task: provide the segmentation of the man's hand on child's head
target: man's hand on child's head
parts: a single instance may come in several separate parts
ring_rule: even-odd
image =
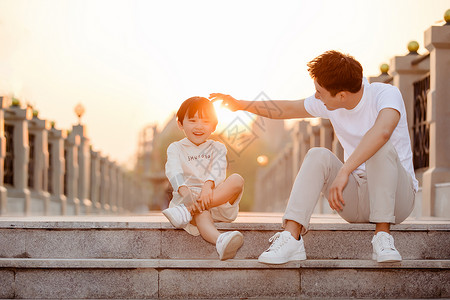
[[[209,95],[209,99],[213,102],[218,101],[222,101],[222,102],[221,106],[230,109],[231,111],[235,111],[243,109],[239,103],[239,101],[232,97],[232,96],[220,93],[213,93]]]

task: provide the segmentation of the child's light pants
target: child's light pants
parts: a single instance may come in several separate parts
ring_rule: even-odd
[[[340,216],[348,222],[355,223],[400,223],[408,217],[414,208],[415,192],[413,181],[410,175],[401,164],[397,153],[391,142],[387,142],[384,146],[367,161],[365,165],[366,170],[361,174],[351,173],[347,186],[343,189],[343,196],[345,204],[342,211],[338,212]],[[294,183],[286,210],[283,219],[283,228],[287,220],[292,220],[302,225],[302,235],[307,231],[311,216],[321,193],[327,198],[332,183],[343,164],[332,152],[325,148],[312,148],[305,157]]]

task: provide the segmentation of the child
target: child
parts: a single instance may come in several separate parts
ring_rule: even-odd
[[[162,212],[176,228],[183,228],[189,233],[195,236],[200,235],[207,241],[215,245],[221,260],[232,259],[243,243],[243,235],[238,231],[226,232],[221,234],[214,225],[214,221],[231,222],[236,219],[239,208],[239,204],[243,191],[244,180],[239,174],[233,174],[226,179],[226,172],[227,162],[226,157],[227,149],[222,143],[208,139],[216,128],[218,121],[212,102],[202,97],[192,97],[183,102],[177,113],[177,124],[187,137],[168,146],[167,153],[166,174],[174,190],[169,207]]]

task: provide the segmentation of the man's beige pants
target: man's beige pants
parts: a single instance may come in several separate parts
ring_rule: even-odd
[[[415,191],[412,178],[400,163],[398,155],[391,142],[387,142],[383,147],[366,162],[365,167],[366,171],[359,175],[354,172],[349,176],[349,182],[342,192],[345,204],[342,211],[338,212],[342,218],[351,223],[389,223],[398,224],[405,220],[410,214],[414,207]],[[287,220],[292,220],[302,225],[302,234],[307,232],[311,216],[321,193],[328,198],[329,189],[333,181],[343,164],[332,152],[325,148],[311,148],[305,157],[294,183],[286,210],[283,219],[283,227]]]

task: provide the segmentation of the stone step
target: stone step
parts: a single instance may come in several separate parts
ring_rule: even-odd
[[[0,298],[45,299],[69,298],[74,299],[101,299],[212,298],[220,299],[231,298],[290,298],[294,299],[327,298],[439,298],[450,297],[450,260],[405,260],[400,263],[380,264],[370,260],[308,260],[300,262],[292,262],[282,265],[263,265],[254,260],[241,260],[235,259],[226,261],[212,260],[140,259],[20,259],[2,258],[0,262]]]
[[[0,218],[0,257],[7,258],[111,258],[128,259],[217,259],[216,248],[199,237],[193,237],[182,230],[174,229],[161,213],[153,213],[147,216],[136,216],[120,217],[116,216],[54,217]],[[374,224],[349,224],[336,216],[313,216],[310,231],[304,237],[308,259],[371,259],[372,246],[370,242],[373,232]],[[441,219],[416,220],[410,219],[399,225],[392,226],[392,232],[397,247],[405,260],[440,259],[448,259],[450,255],[450,221]],[[236,259],[256,259],[269,245],[268,239],[275,233],[281,230],[281,214],[241,213],[235,223],[217,223],[218,230],[240,230],[244,236],[244,244],[237,254]]]

